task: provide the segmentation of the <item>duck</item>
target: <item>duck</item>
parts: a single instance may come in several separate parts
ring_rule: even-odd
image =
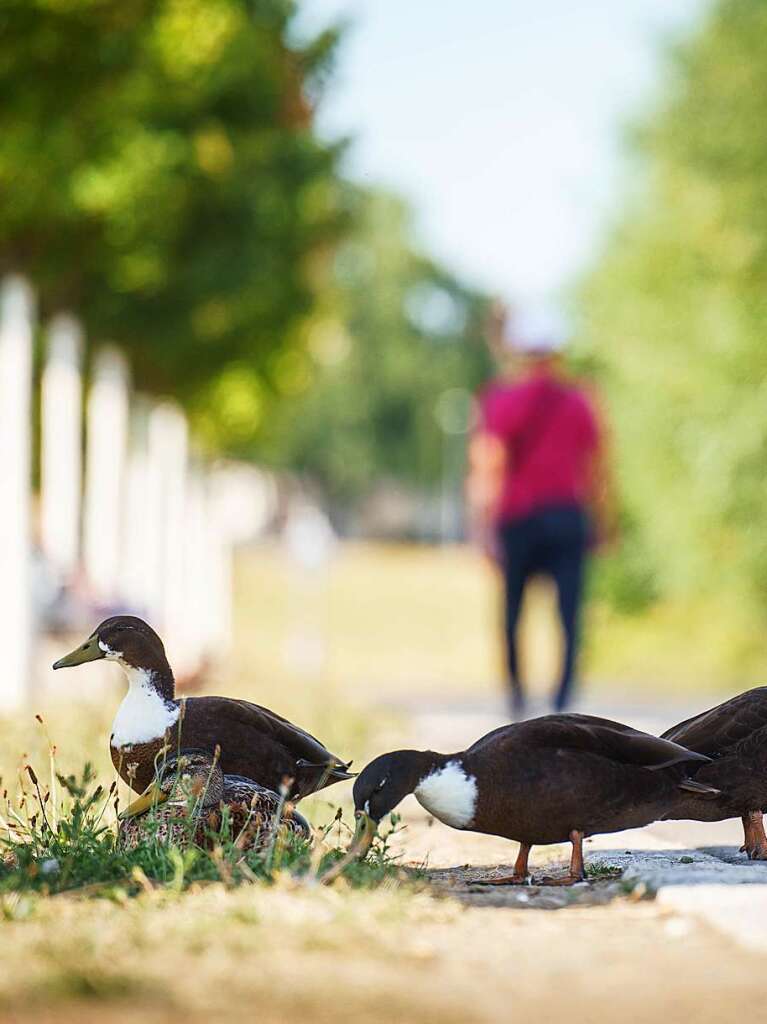
[[[149,786],[155,776],[155,761],[163,746],[174,752],[182,747],[206,751],[212,756],[220,748],[220,765],[224,774],[241,776],[278,793],[288,779],[288,798],[292,803],[329,785],[355,776],[348,771],[350,764],[328,750],[318,739],[274,712],[249,701],[219,696],[193,696],[176,699],[174,676],[158,633],[141,618],[122,614],[103,620],[83,644],[53,664],[55,670],[73,667],[101,659],[118,662],[128,681],[128,691],[116,712],[110,738],[111,759],[119,776],[139,794]]]
[[[750,860],[767,861],[767,836],[764,828],[763,813],[767,806],[767,686],[753,688],[671,727],[661,737],[712,758],[711,764],[699,766],[694,779],[720,791],[717,798],[702,802],[683,799],[681,794],[672,812],[672,817],[704,821],[714,821],[740,817],[744,832],[744,842],[741,851],[746,853]]]
[[[231,836],[241,850],[264,849],[272,842],[278,830],[310,841],[312,833],[308,822],[284,798],[247,778],[223,773],[216,756],[205,751],[185,749],[159,761],[155,778],[145,791],[118,816],[117,845],[123,849],[131,849],[150,839],[176,845],[194,844],[205,847],[212,846],[211,835],[220,832],[226,807]]]
[[[689,771],[711,760],[705,755],[617,722],[586,715],[561,713],[504,726],[485,735],[466,750],[448,754],[427,750],[397,750],[378,756],[361,771],[352,788],[358,827],[345,857],[328,870],[322,881],[331,882],[352,860],[366,856],[380,823],[410,792],[432,816],[453,828],[498,836],[519,842],[519,851],[512,874],[477,880],[485,885],[569,885],[585,880],[583,841],[588,836],[644,826],[662,817],[679,790],[700,798],[710,796],[706,786],[688,779]],[[569,842],[572,848],[569,870],[564,877],[543,877],[533,880],[527,864],[532,846]]]

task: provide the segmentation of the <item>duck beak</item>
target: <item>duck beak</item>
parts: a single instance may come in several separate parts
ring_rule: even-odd
[[[354,837],[344,857],[340,860],[323,875],[320,880],[324,884],[329,884],[337,878],[350,863],[364,859],[371,846],[377,830],[377,823],[364,811],[356,811],[357,825]]]
[[[156,781],[151,783],[139,797],[127,806],[128,807],[118,815],[118,820],[125,820],[137,816],[167,800],[169,794],[163,791]]]
[[[104,658],[106,653],[99,646],[98,636],[94,634],[83,644],[67,655],[54,662],[52,667],[54,670],[62,668],[72,667],[89,662]]]
[[[356,813],[357,825],[352,842],[346,854],[361,860],[366,856],[375,837],[377,829],[377,823],[364,811],[360,811]]]

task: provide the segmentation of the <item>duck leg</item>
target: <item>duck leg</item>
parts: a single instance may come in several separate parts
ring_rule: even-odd
[[[504,885],[529,885],[531,881],[528,869],[528,860],[531,846],[528,844],[521,843],[517,859],[514,866],[514,870],[513,874],[489,879],[485,879],[474,881],[470,884],[501,886]]]
[[[740,848],[742,852],[746,852],[750,860],[767,860],[767,836],[764,829],[763,816],[762,811],[750,811],[742,817],[744,832],[744,845]]]
[[[543,876],[533,881],[534,885],[557,886],[571,885],[585,880],[585,872],[582,847],[584,836],[583,831],[573,830],[569,833],[569,839],[572,844],[572,850],[569,873],[563,877]]]

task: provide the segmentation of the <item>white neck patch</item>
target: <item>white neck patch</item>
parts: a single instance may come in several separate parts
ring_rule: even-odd
[[[157,692],[152,683],[153,673],[145,669],[138,669],[118,659],[129,681],[129,690],[118,708],[112,727],[111,745],[118,748],[162,738],[167,730],[173,726],[178,719],[181,708],[174,702],[167,701]]]
[[[423,807],[441,821],[455,828],[465,828],[472,822],[477,800],[477,783],[474,777],[468,775],[458,761],[451,761],[441,768],[434,771],[421,781],[414,791],[416,798]]]

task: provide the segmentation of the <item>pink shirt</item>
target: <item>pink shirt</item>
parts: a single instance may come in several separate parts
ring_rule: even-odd
[[[497,517],[500,522],[520,519],[545,507],[567,504],[582,504],[587,500],[590,481],[591,458],[600,441],[597,417],[585,391],[544,371],[512,384],[500,381],[492,382],[481,395],[481,428],[503,440],[509,457]]]

